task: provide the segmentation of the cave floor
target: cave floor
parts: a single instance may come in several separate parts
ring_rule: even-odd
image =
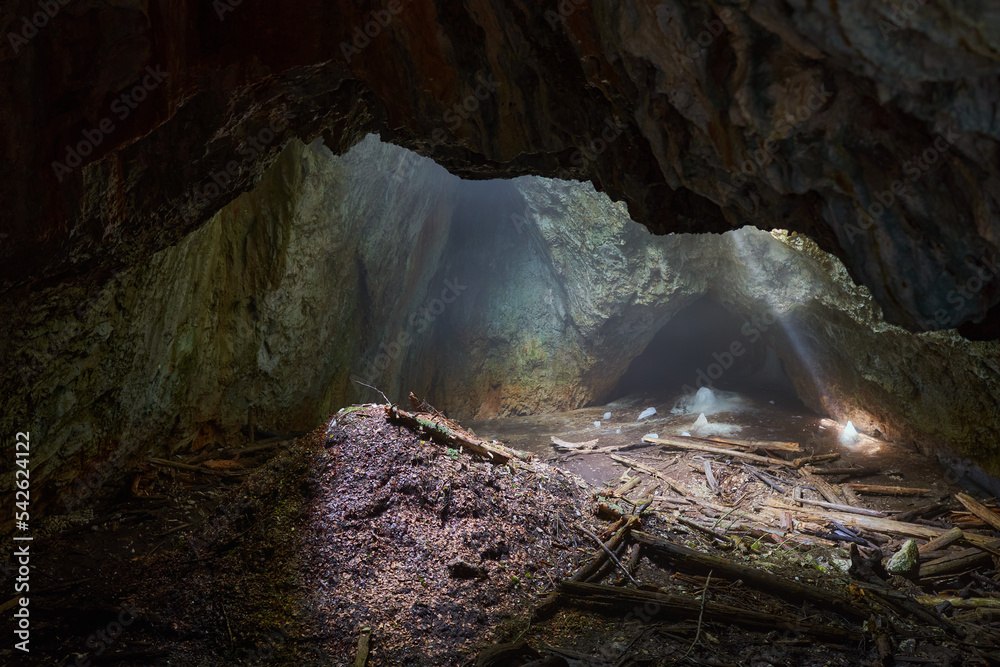
[[[572,443],[596,441],[595,447],[624,447],[636,445],[646,433],[667,436],[690,432],[699,414],[673,414],[682,396],[678,394],[629,396],[609,404],[556,413],[463,422],[480,437],[497,440],[537,455],[547,462],[578,475],[590,484],[598,487],[617,482],[624,469],[607,456],[560,451],[553,444],[552,437]],[[874,469],[879,473],[857,480],[868,484],[926,488],[939,496],[964,490],[954,482],[954,476],[937,461],[922,454],[917,449],[863,434],[855,445],[841,444],[838,439],[843,427],[833,420],[817,415],[795,401],[780,397],[772,404],[768,399],[739,396],[740,408],[708,415],[710,423],[740,427],[730,435],[711,435],[719,440],[779,441],[800,443],[804,455],[839,454],[835,466]],[[904,510],[927,503],[926,497],[871,496],[860,497],[861,506],[875,510],[892,511]],[[663,469],[666,474],[696,487],[703,486],[704,476],[687,465],[690,457],[683,457]],[[637,454],[640,458],[662,463],[674,459],[677,452],[662,452],[653,446]],[[636,418],[647,408],[656,408],[656,414],[641,420]],[[603,417],[611,412],[610,420]]]
[[[789,485],[804,471],[777,461],[816,454],[840,454],[821,465],[878,468],[864,483],[928,488],[919,499],[859,495],[854,505],[897,518],[900,531],[855,522],[854,515],[772,505],[791,502],[733,458],[639,443],[647,432],[666,437],[692,429],[695,416],[671,414],[673,399],[627,401],[567,413],[472,423],[476,433],[534,453],[533,461],[488,462],[388,420],[383,405],[342,409],[323,430],[232,458],[230,452],[181,452],[175,466],[146,465],[88,511],[57,523],[36,546],[35,639],[31,665],[353,665],[361,637],[371,636],[368,665],[561,666],[719,665],[1000,664],[1000,577],[992,554],[1000,554],[996,531],[960,506],[937,464],[895,444],[865,439],[848,449],[837,442],[836,425],[787,405],[762,405],[709,418],[743,427],[731,439],[799,442],[802,453],[782,452],[753,468]],[[921,569],[936,564],[935,576],[891,576],[880,568],[914,530],[920,545],[956,526],[966,537],[923,554]],[[618,448],[613,452],[558,452],[550,438],[568,441]],[[621,567],[608,561],[593,534],[615,552]],[[714,493],[703,470],[708,459],[718,486]],[[656,406],[657,416],[638,421],[639,412]],[[640,464],[624,470],[611,454]],[[831,477],[834,494],[848,477]],[[821,498],[810,488],[803,499]]]

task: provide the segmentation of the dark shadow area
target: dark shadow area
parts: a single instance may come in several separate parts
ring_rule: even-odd
[[[730,312],[711,297],[705,296],[682,309],[658,331],[642,353],[634,359],[607,400],[612,400],[634,393],[664,394],[705,386],[747,394],[760,399],[802,405],[796,394],[794,386],[784,370],[780,358],[751,325],[747,325],[743,318]]]

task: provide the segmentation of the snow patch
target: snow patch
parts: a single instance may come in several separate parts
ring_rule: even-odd
[[[743,410],[748,407],[748,402],[737,393],[717,390],[706,387],[701,387],[694,393],[683,396],[671,410],[671,414],[697,414],[702,413],[709,415],[725,412],[733,412]]]
[[[851,446],[857,444],[860,440],[860,435],[851,421],[848,421],[846,426],[838,437],[841,444]]]
[[[651,407],[642,411],[639,415],[637,419],[640,420],[650,417],[656,414],[657,412],[655,408]]]
[[[706,437],[714,435],[728,436],[739,432],[742,428],[736,425],[721,423],[710,423],[707,419],[706,414],[702,412],[691,428],[691,432],[695,435],[701,437]]]

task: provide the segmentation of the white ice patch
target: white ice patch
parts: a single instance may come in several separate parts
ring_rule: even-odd
[[[610,412],[606,412],[603,416],[603,420],[610,420],[612,416],[612,413]]]
[[[692,426],[691,431],[694,435],[701,437],[706,437],[714,435],[728,436],[737,433],[741,430],[741,426],[721,423],[709,423],[705,413],[700,413],[698,418]]]
[[[697,414],[702,413],[709,415],[725,412],[733,412],[746,409],[747,403],[738,393],[716,390],[706,387],[701,387],[696,393],[683,396],[671,410],[671,414]]]
[[[594,421],[593,424],[595,428],[600,428],[601,424],[601,421]]]
[[[851,421],[848,421],[846,426],[841,433],[838,438],[841,444],[851,446],[857,444],[860,440],[860,435]]]
[[[642,436],[645,438],[659,438],[659,435],[656,433],[649,433]]]
[[[620,428],[615,430],[616,434],[620,434],[621,433],[621,429]]]
[[[685,437],[691,437],[691,433],[687,431],[683,431],[680,435],[681,435]]]
[[[656,414],[656,408],[651,407],[642,411],[639,415],[637,419],[640,420],[650,417]]]

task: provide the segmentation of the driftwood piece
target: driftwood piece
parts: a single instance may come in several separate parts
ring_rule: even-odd
[[[447,446],[460,447],[489,460],[493,463],[504,464],[515,458],[531,461],[530,455],[517,452],[481,439],[470,434],[455,423],[440,416],[429,413],[410,413],[392,405],[385,406],[387,417],[392,421],[402,423],[414,429],[423,429],[434,439]]]
[[[718,454],[765,464],[792,467],[790,462],[775,458],[765,457],[740,451],[705,444],[684,442],[682,437],[653,438],[645,435],[641,441],[674,448]]]
[[[611,459],[621,464],[632,468],[660,480],[673,490],[683,496],[688,497],[692,496],[691,492],[677,482],[671,480],[655,469],[632,459],[613,453],[609,455]]]
[[[825,498],[827,502],[837,505],[845,505],[843,499],[837,491],[828,483],[823,479],[806,471],[800,471],[806,481],[811,485]]]
[[[731,447],[740,447],[748,449],[773,449],[797,453],[802,451],[800,445],[794,442],[774,441],[759,441],[737,440],[733,439],[729,440],[722,440],[692,436],[675,435],[670,437],[687,441],[705,443],[703,444]]]
[[[992,555],[977,548],[962,549],[962,551],[920,564],[919,574],[920,578],[928,578],[970,569],[986,563],[992,562]]]
[[[877,485],[851,483],[842,486],[848,486],[856,493],[872,495],[891,496],[920,496],[932,493],[932,489],[917,488],[893,486]]]
[[[973,514],[978,518],[989,525],[995,530],[1000,531],[1000,515],[994,512],[965,493],[959,493],[954,497]]]
[[[673,618],[698,618],[703,615],[704,621],[738,625],[752,629],[781,630],[793,630],[830,642],[850,642],[860,640],[860,632],[829,626],[821,626],[802,623],[798,620],[713,602],[706,602],[694,598],[644,590],[623,589],[618,587],[572,582],[559,582],[558,587],[561,592],[575,599],[608,605],[623,611],[638,608]]]
[[[918,547],[918,551],[922,554],[944,549],[963,537],[963,531],[957,527],[952,529],[934,538],[923,545]]]
[[[859,478],[869,476],[881,474],[881,470],[871,468],[855,467],[818,468],[812,466],[808,466],[807,471],[815,475],[835,476],[846,475]]]
[[[567,450],[571,451],[590,450],[596,446],[599,440],[595,439],[577,443],[573,443],[551,436],[551,441],[557,449]]]
[[[634,526],[639,525],[639,518],[635,516],[623,516],[614,527],[615,531],[612,537],[601,545],[593,559],[580,568],[570,577],[568,581],[583,582],[593,576],[604,564],[608,559],[608,553],[614,552],[625,539]],[[554,612],[559,602],[559,595],[558,591],[546,596],[534,610],[533,617],[537,620],[545,619]]]
[[[812,456],[794,459],[792,462],[794,468],[799,468],[805,465],[835,460],[840,457],[840,453],[830,453],[828,454],[814,455]]]
[[[150,458],[149,461],[154,464],[186,471],[219,476],[240,476],[248,474],[251,471],[238,471],[220,470],[193,465],[156,458]]]
[[[354,663],[355,667],[366,667],[369,655],[371,634],[372,631],[370,627],[364,627],[362,630],[359,638],[356,659]]]
[[[847,597],[813,586],[807,585],[755,568],[731,562],[725,559],[691,549],[640,531],[632,531],[631,538],[648,546],[648,550],[666,557],[677,567],[688,568],[698,571],[711,571],[713,576],[726,578],[732,581],[741,580],[751,586],[798,604],[803,600],[809,600],[824,609],[832,609],[847,616],[857,618],[866,618],[868,613],[852,604]]]
[[[802,498],[795,501],[810,505],[820,507],[827,509],[862,515],[878,517],[886,517],[881,512],[864,508],[813,500]]]

